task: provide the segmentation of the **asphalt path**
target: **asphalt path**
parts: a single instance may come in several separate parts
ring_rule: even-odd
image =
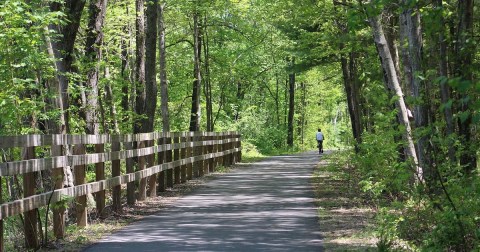
[[[99,251],[244,251],[323,251],[313,190],[311,183],[311,176],[314,168],[321,158],[315,151],[296,155],[272,157],[253,164],[240,164],[230,173],[218,176],[193,192],[181,198],[171,206],[151,216],[146,217],[103,239],[98,243],[88,247],[85,251],[92,252]]]

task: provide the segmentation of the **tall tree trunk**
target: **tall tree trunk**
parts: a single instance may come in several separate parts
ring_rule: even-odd
[[[135,71],[135,113],[140,117],[144,117],[146,111],[145,104],[146,100],[145,77],[145,31],[144,0],[136,0],[136,48]],[[144,128],[143,123],[147,120],[144,118],[136,118],[133,125],[134,133],[138,133],[143,132]]]
[[[109,108],[109,111],[111,120],[109,120],[109,124],[113,124],[111,126],[111,132],[118,134],[120,133],[117,117],[117,111],[114,99],[112,87],[110,79],[111,78],[110,74],[110,70],[108,66],[106,67],[105,68],[105,80],[106,78],[107,82],[105,85],[105,102]]]
[[[165,7],[165,3],[158,5],[158,19],[159,41],[159,57],[160,55],[159,62],[160,79],[161,99],[161,105],[162,127],[164,132],[169,132],[170,130],[169,110],[168,105],[169,98],[168,91],[168,87],[166,67],[166,58],[165,35],[164,12]]]
[[[143,132],[152,132],[154,129],[154,123],[155,115],[157,104],[157,96],[158,90],[156,80],[156,73],[157,37],[158,33],[157,26],[157,20],[158,0],[148,0],[146,15],[147,19],[146,44],[145,50],[146,54],[145,61],[145,80],[146,78],[145,88],[146,98],[144,106],[147,117],[144,127]]]
[[[455,71],[455,77],[459,77],[463,81],[471,83],[468,85],[473,86],[473,82],[472,61],[475,50],[473,31],[473,0],[465,0],[463,1],[458,1],[458,5],[459,21],[457,31],[456,55],[457,55]],[[461,102],[459,110],[466,116],[465,118],[459,117],[458,121],[459,131],[459,135],[462,136],[465,148],[460,155],[460,164],[465,167],[465,172],[470,173],[477,168],[477,150],[473,149],[472,144],[472,138],[470,130],[472,122],[472,116],[469,108],[472,100],[466,90],[459,90],[459,99]]]
[[[85,53],[91,67],[87,73],[86,87],[89,92],[86,92],[87,102],[85,109],[86,123],[86,134],[99,134],[99,114],[98,94],[99,64],[102,57],[102,52],[101,47],[103,43],[103,32],[102,30],[106,13],[107,0],[97,0],[95,1],[91,1],[89,7],[89,17]]]
[[[280,126],[281,125],[280,118],[280,106],[279,102],[280,98],[280,81],[277,71],[275,74],[276,83],[275,96],[275,108],[276,116],[277,126]]]
[[[439,57],[439,66],[438,71],[439,75],[445,79],[440,83],[440,88],[441,100],[442,104],[447,104],[451,98],[449,85],[447,85],[448,73],[447,44],[445,34],[446,33],[445,22],[443,15],[443,5],[442,0],[434,0],[435,7],[439,9],[439,20],[438,18],[439,26],[439,35],[438,39]],[[447,140],[454,132],[453,115],[452,110],[450,106],[445,106],[444,110],[444,114],[446,125],[446,132]],[[448,149],[448,155],[451,162],[455,162],[456,157],[453,143],[450,143]]]
[[[349,53],[348,59],[343,53],[341,56],[341,62],[343,78],[344,82],[344,86],[347,97],[347,105],[351,123],[353,136],[356,141],[355,144],[355,148],[356,152],[360,151],[358,147],[361,142],[361,136],[363,132],[361,113],[360,109],[358,81],[355,63],[356,58],[354,53]]]
[[[194,48],[194,77],[192,95],[192,102],[191,113],[190,126],[189,131],[200,131],[200,118],[201,114],[200,107],[200,96],[202,76],[201,75],[201,35],[199,24],[199,14],[196,10],[193,16],[193,26]]]
[[[356,61],[356,55],[354,52],[350,52],[347,57],[347,53],[342,53],[340,56],[340,62],[341,64],[345,91],[347,98],[347,105],[348,111],[350,118],[353,136],[355,140],[355,150],[358,154],[359,150],[359,145],[362,141],[361,138],[363,131],[362,116],[362,112],[360,104],[360,86],[358,77],[358,73]],[[349,30],[348,26],[340,22],[336,22],[337,27],[339,27],[340,31],[344,35],[348,35]],[[339,46],[341,51],[345,50],[345,44],[341,42]],[[334,5],[338,7],[338,2],[334,1]],[[343,4],[345,5],[347,1],[343,0]]]
[[[395,93],[398,99],[395,103],[398,111],[398,115],[401,124],[405,125],[405,130],[403,134],[404,137],[407,142],[406,151],[407,156],[413,160],[416,168],[416,175],[418,180],[423,181],[423,170],[418,164],[418,160],[412,136],[412,132],[408,116],[407,108],[405,104],[404,97],[395,67],[383,29],[381,22],[381,15],[369,17],[369,21],[372,28],[375,42],[382,62],[382,66],[386,76],[387,82],[390,87]]]
[[[289,75],[288,83],[289,85],[289,101],[288,122],[288,127],[287,144],[289,147],[293,147],[294,141],[293,142],[294,126],[294,118],[295,100],[294,102],[295,94],[295,74],[293,69],[294,67],[295,61],[293,58],[290,63],[291,63],[291,71],[292,71]]]
[[[422,47],[422,37],[420,20],[420,16],[418,10],[408,6],[407,0],[403,0],[402,3],[404,4],[405,8],[400,17],[401,35],[402,41],[406,44],[402,49],[404,56],[405,80],[408,87],[410,88],[412,96],[415,98],[416,102],[413,110],[413,114],[416,128],[426,127],[427,123],[428,113],[426,107],[421,99],[426,90],[425,83],[421,81],[419,75],[423,75],[422,65],[422,57],[421,53]],[[428,156],[427,148],[428,149],[426,136],[420,136],[416,144],[417,150],[418,165],[421,167],[429,167]],[[432,177],[432,175],[428,168],[425,175],[428,177]]]
[[[66,23],[54,25],[50,25],[50,29],[61,35],[60,39],[51,40],[50,43],[51,53],[55,60],[56,76],[57,87],[55,87],[57,96],[55,107],[61,110],[60,125],[55,122],[52,126],[53,132],[51,133],[66,134],[69,130],[69,115],[68,82],[67,73],[72,72],[72,67],[74,58],[73,53],[75,40],[79,29],[81,17],[86,0],[67,0],[64,2],[53,2],[50,7],[51,11],[64,11],[68,20]]]
[[[207,15],[204,18],[204,25],[205,29],[203,31],[203,40],[202,40],[204,56],[204,93],[206,100],[206,121],[207,131],[213,131],[213,109],[212,100],[211,81],[210,74],[209,47],[209,43],[207,25]],[[238,120],[238,114],[237,112],[236,120]]]
[[[55,78],[50,87],[57,96],[54,102],[53,107],[60,110],[60,117],[59,123],[54,119],[49,122],[50,133],[65,134],[69,133],[69,103],[68,90],[69,84],[67,74],[72,72],[74,44],[80,23],[81,17],[86,0],[67,0],[63,2],[53,2],[50,6],[51,11],[64,11],[69,22],[55,25],[50,25],[50,29],[61,35],[61,39],[51,40],[48,33],[46,35],[48,53],[55,61]],[[70,167],[64,167],[63,172],[56,169],[52,172],[53,179],[56,189],[60,188],[73,186],[73,175]],[[61,207],[53,210],[54,233],[57,239],[63,238],[65,233],[65,209]],[[52,148],[52,155],[69,155],[69,149],[66,145],[64,148]]]
[[[130,127],[129,123],[130,121],[128,113],[131,109],[129,99],[129,93],[131,97],[133,94],[130,93],[130,74],[127,72],[133,72],[132,70],[128,71],[131,67],[129,63],[130,62],[129,55],[129,49],[131,45],[130,43],[131,31],[130,26],[128,23],[123,29],[125,34],[128,34],[128,37],[122,37],[121,44],[121,72],[120,72],[123,82],[123,84],[121,88],[122,92],[121,102],[121,106],[123,110],[122,120],[122,132],[129,132],[125,129]],[[127,9],[127,15],[128,13],[128,7]]]

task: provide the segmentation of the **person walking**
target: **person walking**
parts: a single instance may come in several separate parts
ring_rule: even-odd
[[[319,128],[317,133],[316,134],[316,139],[318,143],[317,148],[318,146],[319,152],[319,154],[323,153],[323,143],[324,137],[323,133],[322,133],[320,128]]]

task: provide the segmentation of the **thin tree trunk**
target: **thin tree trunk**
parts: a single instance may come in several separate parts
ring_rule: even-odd
[[[450,89],[448,85],[447,86],[448,73],[447,44],[445,36],[445,23],[442,10],[439,14],[439,35],[438,39],[439,51],[439,75],[445,79],[440,82],[440,88],[441,100],[442,104],[447,104],[451,98],[450,93]],[[450,106],[444,106],[444,114],[446,125],[446,132],[447,140],[454,132],[453,115],[452,110]],[[451,163],[456,161],[454,145],[451,143],[448,148],[448,155]],[[435,0],[434,3],[437,9],[443,10],[443,5],[442,0]]]
[[[160,80],[161,98],[161,105],[162,127],[164,132],[169,132],[170,130],[169,112],[168,103],[169,99],[168,90],[167,74],[166,69],[166,57],[165,36],[164,13],[165,3],[158,5],[158,19],[159,41],[159,52],[160,57],[159,62]]]
[[[105,85],[105,101],[108,107],[109,107],[109,111],[111,119],[110,123],[113,125],[113,132],[117,134],[121,133],[120,132],[117,119],[117,111],[114,101],[112,88],[110,80],[110,72],[109,67],[105,67],[105,78],[107,79],[107,83]]]
[[[382,62],[382,66],[386,75],[387,82],[395,93],[398,99],[395,103],[398,111],[398,116],[401,124],[405,126],[405,130],[403,134],[404,137],[407,142],[406,151],[407,156],[412,159],[416,168],[416,176],[419,181],[423,181],[423,170],[418,164],[418,160],[412,136],[412,132],[404,99],[404,97],[392,57],[385,36],[381,22],[381,15],[368,18],[373,31],[374,39],[377,46],[378,52]]]
[[[189,131],[200,131],[200,118],[201,114],[200,107],[200,96],[202,76],[201,75],[201,42],[199,22],[199,14],[196,10],[193,17],[193,26],[194,48],[194,77],[192,95],[192,100],[191,115],[190,126]]]
[[[203,40],[202,40],[204,56],[204,93],[206,100],[206,119],[207,131],[213,131],[213,111],[211,85],[210,71],[209,52],[208,30],[207,29],[207,15],[204,18],[204,25],[205,29],[203,31]],[[237,112],[236,120],[238,120],[238,114]]]
[[[468,81],[472,87],[473,85],[473,78],[472,65],[475,49],[473,33],[473,0],[466,0],[462,1],[458,1],[458,5],[459,21],[457,31],[456,56],[457,54],[455,73],[456,77],[460,77],[462,81]],[[459,91],[459,100],[461,101],[460,110],[467,117],[463,118],[459,117],[458,121],[459,131],[459,135],[462,136],[465,148],[460,155],[460,164],[465,167],[465,171],[469,174],[477,168],[477,150],[472,148],[472,138],[470,129],[472,122],[472,116],[469,109],[471,102],[468,92],[464,91]]]
[[[428,115],[426,107],[420,100],[426,90],[425,85],[420,79],[419,75],[422,75],[422,65],[421,67],[422,57],[421,53],[422,47],[422,37],[419,11],[412,8],[406,8],[401,14],[400,30],[402,31],[401,36],[403,42],[406,42],[405,48],[402,48],[405,59],[404,62],[404,66],[406,74],[405,77],[407,85],[410,88],[412,96],[417,100],[413,110],[413,114],[416,128],[426,127]],[[420,136],[416,144],[417,150],[418,165],[421,167],[429,167],[427,147],[427,140],[426,136]],[[425,175],[429,177],[434,176],[427,168]],[[407,2],[403,0],[403,4],[407,6]]]
[[[289,74],[288,85],[289,83],[289,101],[288,122],[288,126],[287,145],[292,148],[294,143],[293,139],[294,129],[293,123],[294,125],[294,118],[295,100],[294,102],[295,94],[295,73],[293,72]],[[291,62],[292,72],[295,63],[295,59],[292,59]]]
[[[121,89],[122,91],[121,104],[122,110],[123,108],[123,113],[121,121],[123,123],[122,128],[125,132],[125,128],[130,126],[129,123],[130,122],[129,118],[128,113],[131,109],[129,99],[129,93],[131,97],[133,94],[129,92],[130,90],[130,75],[128,71],[131,67],[129,63],[129,53],[130,43],[131,39],[130,38],[131,34],[129,25],[128,24],[122,29],[128,34],[128,38],[122,37],[121,44],[121,77],[124,82]],[[127,12],[128,14],[128,7]],[[132,72],[134,71],[129,71]]]

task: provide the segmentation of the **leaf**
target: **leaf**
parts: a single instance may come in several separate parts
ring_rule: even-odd
[[[446,109],[451,109],[452,107],[453,101],[451,98],[448,102],[442,104],[441,103],[440,110],[443,111]]]
[[[463,111],[465,112],[460,112],[458,115],[458,117],[463,124],[468,118],[469,118],[471,113],[468,111]]]

